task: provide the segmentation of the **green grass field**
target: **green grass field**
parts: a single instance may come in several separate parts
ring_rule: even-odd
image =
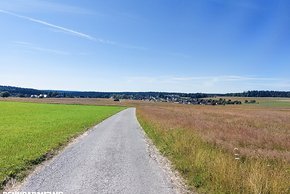
[[[272,98],[267,99],[263,98],[265,99],[261,98],[259,98],[257,99],[258,103],[259,104],[255,104],[255,105],[267,107],[273,107],[286,108],[290,108],[290,99],[288,98],[276,98],[278,99]]]
[[[256,106],[267,107],[276,108],[274,107],[281,108],[290,108],[290,98],[283,98],[265,97],[220,97],[225,99],[228,100],[228,99],[232,100],[236,100],[240,101],[246,106]],[[247,100],[249,101],[252,100],[256,100],[257,103],[253,104],[249,103],[249,104],[244,103],[246,99]],[[219,99],[219,97],[215,98],[209,98],[212,99]]]
[[[239,100],[243,102],[243,105],[252,106],[272,107],[283,108],[289,108],[290,106],[290,98],[282,98],[264,97],[247,97],[249,98],[243,97],[235,97],[229,98],[231,97],[226,97],[226,99]],[[255,104],[245,104],[244,101],[246,100],[250,101],[251,100],[256,100],[257,103]]]
[[[32,166],[39,163],[45,159],[47,153],[51,153],[65,144],[72,138],[80,134],[89,128],[110,116],[124,109],[123,107],[105,106],[64,105],[42,104],[11,102],[0,102],[0,191],[8,177],[9,178],[22,178],[27,170]]]

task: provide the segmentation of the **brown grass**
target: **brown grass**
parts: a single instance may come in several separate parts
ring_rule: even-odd
[[[0,98],[0,101],[6,101],[25,102],[42,103],[61,104],[73,104],[92,105],[118,105],[125,106],[125,104],[121,102],[115,102],[111,99],[90,98],[39,98],[16,98],[10,97],[12,98]]]
[[[196,132],[206,141],[221,146],[229,151],[231,151],[238,147],[242,155],[251,156],[262,156],[272,158],[276,158],[278,157],[290,161],[290,109],[286,110],[273,109],[269,108],[242,106],[196,106],[173,105],[169,106],[140,106],[138,110],[145,120],[149,120],[166,130],[178,128],[187,129]]]
[[[175,166],[187,180],[189,185],[198,188],[198,191],[210,193],[290,193],[290,159],[289,155],[290,145],[290,109],[280,108],[271,108],[252,106],[195,106],[168,104],[145,105],[137,106],[138,117],[144,129],[163,153],[172,160]]]

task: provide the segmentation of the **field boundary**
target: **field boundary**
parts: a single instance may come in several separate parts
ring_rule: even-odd
[[[163,155],[153,142],[141,125],[137,116],[136,114],[136,116],[137,120],[146,144],[148,148],[146,148],[150,158],[151,158],[158,163],[158,164],[170,179],[170,182],[174,185],[174,189],[177,193],[184,194],[188,194],[193,192],[189,190],[189,189],[184,178],[181,175],[175,168],[171,161],[165,156]]]

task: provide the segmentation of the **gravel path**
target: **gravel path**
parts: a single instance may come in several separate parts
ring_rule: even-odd
[[[93,193],[129,193],[136,194],[141,193],[148,194],[152,193],[156,194],[167,193],[179,193],[174,183],[175,178],[170,177],[175,173],[167,173],[168,168],[163,168],[156,158],[159,154],[154,153],[155,157],[152,157],[152,149],[148,149],[148,142],[135,116],[135,108],[129,108],[107,119],[77,139],[52,160],[46,163],[28,177],[18,189],[20,191],[33,192],[37,191],[41,192],[57,191],[65,194],[84,193],[90,194]]]

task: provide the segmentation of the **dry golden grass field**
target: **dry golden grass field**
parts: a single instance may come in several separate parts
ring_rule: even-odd
[[[185,105],[166,103],[158,103],[139,101],[128,101],[115,102],[110,99],[23,99],[11,98],[5,100],[14,101],[23,101],[49,103],[81,104],[135,106],[137,109],[138,120],[146,132],[163,154],[171,160],[174,166],[183,176],[192,190],[196,190],[201,193],[290,193],[290,99],[257,98],[259,104],[245,105],[212,106],[190,105]]]
[[[199,192],[214,193],[290,193],[290,157],[289,153],[290,147],[290,109],[284,109],[258,107],[254,106],[197,106],[181,105],[159,106],[143,106],[138,107],[138,116],[142,126],[147,133],[159,148],[161,152],[171,159],[175,166],[187,180],[189,185],[197,188]]]

